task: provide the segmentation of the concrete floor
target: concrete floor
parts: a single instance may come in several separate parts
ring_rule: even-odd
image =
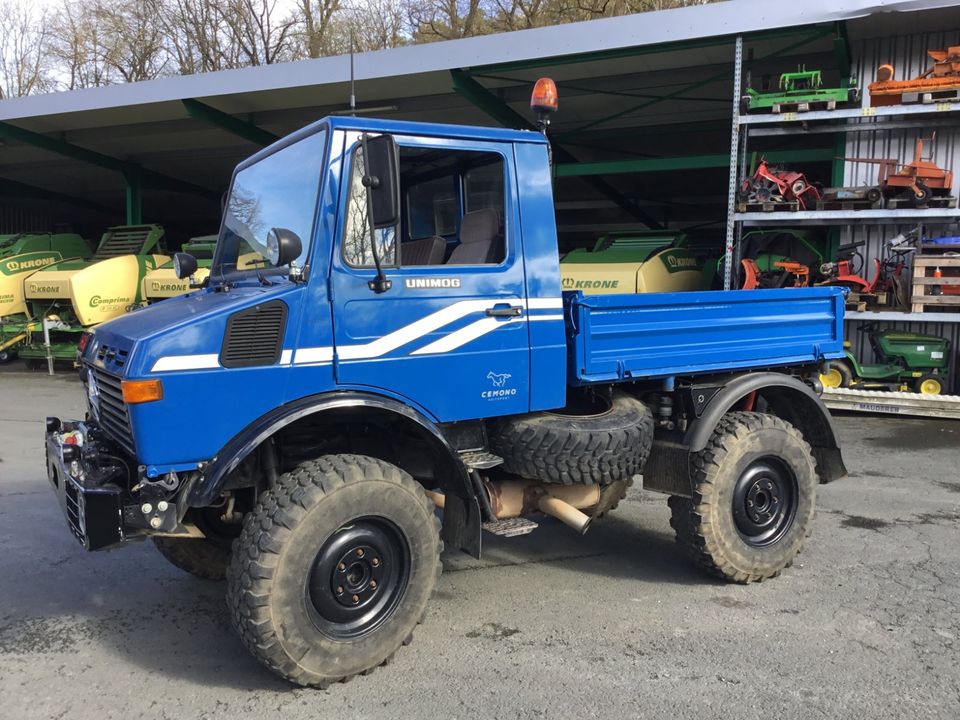
[[[79,384],[71,377],[3,371],[0,378],[0,718],[39,718],[407,718],[643,717],[648,718],[960,718],[960,534],[960,423],[851,416],[839,418],[851,479],[821,488],[814,532],[797,564],[776,580],[749,587],[722,584],[690,568],[674,546],[664,497],[639,491],[582,540],[558,524],[546,524],[531,535],[513,540],[487,538],[484,560],[448,553],[438,593],[412,644],[376,673],[324,691],[294,689],[271,675],[250,657],[230,629],[220,584],[199,581],[168,565],[149,543],[104,553],[85,554],[69,533],[43,473],[41,420],[47,413],[75,418],[83,405]]]

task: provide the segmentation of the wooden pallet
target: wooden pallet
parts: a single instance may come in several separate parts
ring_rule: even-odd
[[[768,201],[766,202],[739,202],[737,205],[737,212],[743,213],[754,212],[780,212],[782,211],[795,212],[799,210],[799,201]]]
[[[953,209],[957,207],[957,197],[935,197],[929,198],[925,205],[917,206],[913,198],[891,198],[887,200],[887,209],[911,209],[915,208],[924,209]]]
[[[883,208],[882,200],[872,202],[866,199],[822,199],[817,201],[816,206],[816,210],[825,210],[830,211],[834,210],[847,211],[853,211]]]
[[[912,312],[926,312],[938,308],[948,309],[960,307],[960,294],[943,294],[942,288],[957,288],[957,292],[960,293],[960,256],[936,255],[920,255],[913,258]],[[947,272],[946,276],[937,278],[931,276],[937,267]],[[940,294],[934,294],[937,288],[941,290]],[[957,274],[950,274],[955,270]]]
[[[922,92],[918,94],[919,101],[924,104],[947,103],[956,102],[960,97],[960,88],[953,88],[953,89]]]
[[[802,113],[812,111],[834,110],[837,106],[837,99],[831,99],[829,100],[820,100],[810,101],[802,103],[798,102],[786,102],[773,104],[770,111],[775,114],[794,113]]]

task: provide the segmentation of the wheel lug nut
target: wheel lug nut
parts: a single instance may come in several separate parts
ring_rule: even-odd
[[[747,502],[747,506],[749,507],[753,507],[754,505],[753,501],[749,500]]]
[[[369,584],[369,585],[371,589],[375,589],[377,587],[377,583],[375,580],[371,580]]]
[[[343,573],[346,569],[346,565],[344,563],[340,563],[338,566],[338,570]]]
[[[358,595],[353,595],[352,598],[353,603],[359,603],[359,599],[360,599]]]
[[[335,591],[337,595],[343,594],[344,590],[345,589],[341,586],[337,586]]]
[[[375,567],[379,566],[380,562],[381,561],[377,558],[373,558],[371,562],[371,564]]]
[[[363,557],[364,555],[364,551],[362,548],[356,550],[356,555],[359,557]]]

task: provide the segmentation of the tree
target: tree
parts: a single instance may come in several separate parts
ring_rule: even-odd
[[[0,98],[15,97],[49,90],[53,87],[46,51],[49,35],[47,13],[31,5],[22,4],[9,0],[3,0],[0,4]]]

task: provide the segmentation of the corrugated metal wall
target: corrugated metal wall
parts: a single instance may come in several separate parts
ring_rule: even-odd
[[[52,229],[53,222],[53,215],[48,207],[44,207],[43,203],[29,200],[0,202],[0,234],[10,234],[28,231],[48,231]]]
[[[952,126],[943,124],[944,118],[936,118],[931,128],[888,130],[848,134],[846,156],[851,157],[912,159],[917,137],[929,138],[932,130],[936,129],[936,141],[931,145],[925,144],[923,157],[931,157],[938,166],[952,169],[956,178],[960,179],[960,122],[952,115]],[[878,64],[889,63],[894,65],[897,79],[915,78],[933,63],[927,56],[927,49],[940,49],[960,44],[960,29],[951,29],[943,32],[880,38],[859,42],[852,49],[855,72],[866,97],[868,84],[873,81]],[[842,229],[841,244],[865,239],[866,245],[862,250],[866,265],[860,273],[869,279],[873,276],[873,258],[882,256],[883,244],[887,239],[915,227],[891,225]],[[956,383],[957,349],[960,344],[960,323],[925,322],[921,323],[883,323],[889,327],[947,337],[951,342],[951,371],[955,392],[960,391]],[[852,186],[876,183],[878,165],[846,163],[844,185]],[[852,343],[857,357],[866,361],[875,360],[865,333],[857,332],[858,321],[847,321],[846,336]],[[929,236],[960,235],[960,224],[932,225],[925,231]],[[958,191],[955,181],[954,194]]]

